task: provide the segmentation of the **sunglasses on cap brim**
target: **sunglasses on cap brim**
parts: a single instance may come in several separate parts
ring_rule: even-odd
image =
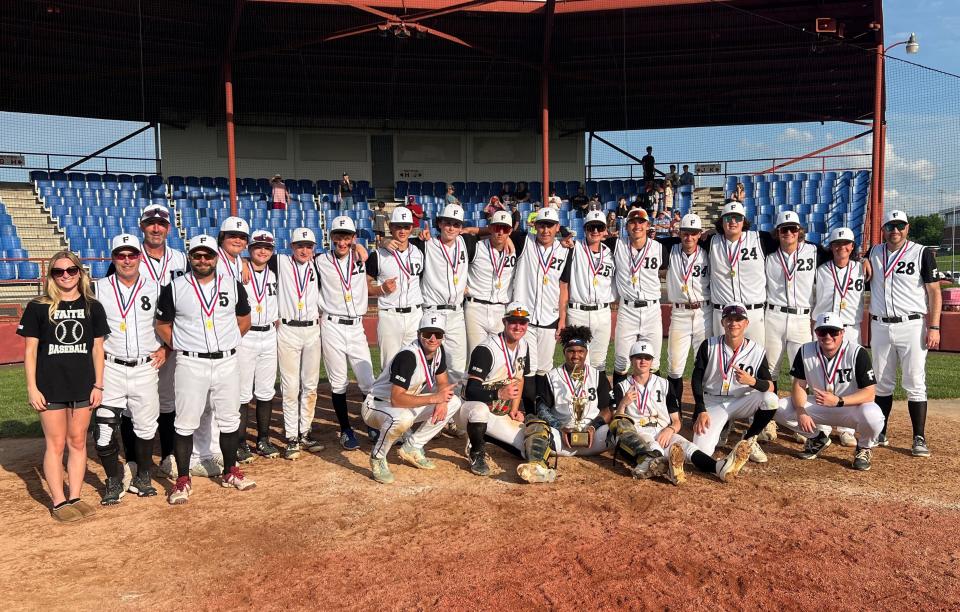
[[[167,211],[158,209],[146,211],[141,215],[141,222],[152,221],[157,221],[157,220],[169,222],[170,215]]]
[[[275,239],[272,237],[263,235],[257,236],[255,235],[251,242],[251,247],[260,246],[271,246],[271,247],[275,245]]]

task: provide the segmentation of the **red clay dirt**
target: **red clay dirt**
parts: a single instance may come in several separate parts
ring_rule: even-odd
[[[342,451],[337,444],[328,388],[322,388],[316,429],[327,450],[294,462],[259,459],[245,471],[259,483],[253,491],[226,490],[206,479],[194,478],[194,495],[186,506],[170,507],[162,496],[145,500],[129,496],[85,522],[59,525],[49,516],[49,497],[39,476],[42,439],[0,440],[0,569],[0,599],[7,610],[234,609],[255,605],[259,610],[324,609],[670,609],[960,609],[960,550],[955,533],[960,520],[960,415],[956,401],[931,402],[928,430],[933,457],[925,460],[909,457],[909,424],[904,403],[897,403],[891,429],[893,447],[875,450],[872,472],[851,471],[852,449],[832,445],[819,460],[801,461],[791,456],[800,446],[783,438],[765,445],[771,462],[747,467],[736,482],[727,485],[694,472],[682,488],[659,481],[635,481],[608,457],[560,459],[560,479],[553,485],[522,485],[514,473],[519,459],[492,444],[489,450],[498,468],[489,480],[468,473],[461,440],[441,436],[427,451],[438,467],[430,473],[400,464],[394,452],[390,459],[397,483],[385,487],[369,479],[367,442],[359,453]],[[91,447],[85,500],[97,504],[104,476]]]

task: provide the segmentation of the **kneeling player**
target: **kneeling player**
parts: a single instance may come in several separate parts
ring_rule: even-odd
[[[387,455],[392,445],[403,435],[404,440],[399,450],[400,457],[418,469],[433,469],[437,466],[424,455],[423,446],[435,437],[455,415],[460,407],[460,399],[454,395],[454,385],[449,383],[446,368],[445,352],[442,347],[445,319],[442,314],[428,313],[421,318],[417,340],[398,352],[376,380],[361,409],[361,415],[367,426],[380,431],[371,453],[370,463],[373,477],[377,482],[388,484],[395,481],[387,462]],[[407,433],[415,423],[422,423],[414,433]]]
[[[791,372],[794,379],[790,397],[780,401],[780,407],[775,416],[777,423],[799,432],[807,438],[805,448],[798,456],[802,459],[813,459],[831,444],[829,425],[852,428],[857,441],[853,467],[858,470],[869,470],[871,466],[871,447],[876,446],[884,425],[884,417],[879,405],[874,402],[876,381],[869,354],[858,343],[844,340],[844,323],[838,313],[824,312],[818,316],[815,329],[818,340],[803,345],[795,358]],[[808,386],[813,392],[812,399],[807,392]]]
[[[716,474],[724,483],[733,479],[748,460],[752,444],[749,440],[740,440],[724,460],[715,460],[679,434],[680,426],[680,403],[672,394],[668,381],[650,372],[655,351],[647,342],[636,342],[630,349],[632,371],[630,377],[620,382],[615,389],[616,414],[612,418],[608,443],[614,450],[614,458],[620,450],[637,462],[632,471],[635,478],[644,479],[654,476],[663,476],[677,486],[685,481],[684,462],[689,461],[702,472]]]

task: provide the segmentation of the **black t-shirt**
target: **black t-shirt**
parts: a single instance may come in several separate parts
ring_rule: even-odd
[[[98,301],[92,301],[87,312],[85,299],[81,297],[77,300],[60,302],[52,323],[48,317],[49,305],[32,300],[24,311],[17,333],[23,337],[38,338],[36,373],[37,387],[48,403],[63,403],[87,400],[96,381],[92,355],[94,339],[109,335],[109,327],[104,309]]]

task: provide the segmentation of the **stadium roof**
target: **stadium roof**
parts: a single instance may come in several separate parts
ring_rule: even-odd
[[[0,110],[184,124],[196,118],[215,125],[224,121],[223,59],[231,56],[237,124],[383,128],[528,129],[539,125],[540,69],[547,32],[544,1],[500,0],[285,0],[140,0],[25,0],[0,6]],[[561,130],[607,130],[828,120],[855,121],[871,117],[874,91],[875,0],[682,1],[670,0],[557,0],[549,34],[550,119]],[[817,17],[832,17],[843,27],[843,38],[813,33]]]

